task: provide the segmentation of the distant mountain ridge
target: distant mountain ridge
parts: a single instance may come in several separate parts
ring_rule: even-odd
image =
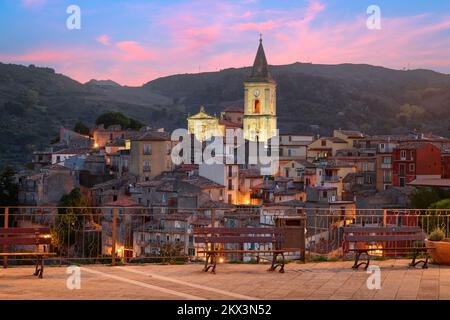
[[[0,110],[2,114],[0,121],[0,166],[8,164],[19,165],[30,160],[31,151],[45,147],[57,134],[60,125],[71,128],[78,119],[91,126],[99,114],[108,110],[122,112],[143,122],[170,130],[186,126],[186,116],[198,111],[201,104],[206,106],[207,112],[218,113],[227,105],[243,105],[243,81],[251,68],[232,68],[214,72],[194,74],[181,74],[164,77],[151,81],[140,87],[122,86],[111,80],[92,80],[82,84],[51,69],[0,63]],[[450,75],[427,70],[402,71],[361,64],[322,65],[303,63],[295,63],[290,65],[270,66],[270,71],[277,84],[277,104],[278,126],[282,131],[307,131],[325,135],[337,128],[362,130],[368,133],[402,133],[414,129],[449,136],[450,120]]]

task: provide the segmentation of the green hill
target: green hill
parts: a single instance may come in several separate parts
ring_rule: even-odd
[[[93,126],[97,116],[106,111],[119,111],[144,123],[171,130],[180,127],[186,127],[186,114],[197,112],[200,105],[205,105],[208,112],[220,112],[224,106],[242,104],[244,79],[250,68],[228,69],[217,72],[175,75],[157,79],[139,87],[121,86],[110,80],[92,80],[84,85],[56,72],[52,69],[0,63],[0,167],[6,165],[21,165],[30,160],[32,150],[45,148],[57,134],[60,126],[73,127],[78,120]],[[338,65],[321,65],[297,63],[291,65],[271,66],[271,72],[278,85],[278,98],[277,102],[278,126],[284,130],[307,131],[329,135],[334,128],[357,129],[370,133],[402,133],[414,129],[448,136],[450,125],[450,76],[427,70],[401,71],[367,65],[342,64]]]

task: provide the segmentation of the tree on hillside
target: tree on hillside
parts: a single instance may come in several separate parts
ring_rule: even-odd
[[[124,129],[139,129],[145,125],[137,120],[130,118],[119,112],[107,112],[102,114],[98,117],[96,121],[96,125],[100,125],[103,124],[105,128],[106,128],[112,125],[120,125]]]
[[[81,134],[85,135],[89,135],[89,127],[86,126],[83,122],[79,121],[75,124],[75,125],[73,130],[78,133]]]
[[[0,174],[0,206],[12,206],[18,204],[18,186],[15,181],[14,176],[17,173],[10,167],[6,167]]]
[[[29,107],[33,107],[37,105],[39,101],[39,92],[35,91],[37,90],[29,89],[28,89],[21,92],[20,93],[18,99],[24,106]]]

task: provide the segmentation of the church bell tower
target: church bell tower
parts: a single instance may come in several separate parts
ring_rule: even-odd
[[[277,125],[276,108],[276,84],[269,72],[266,58],[262,42],[262,38],[260,38],[259,45],[252,69],[251,74],[244,80],[244,114],[243,123],[244,139],[251,141],[265,142],[276,134]]]

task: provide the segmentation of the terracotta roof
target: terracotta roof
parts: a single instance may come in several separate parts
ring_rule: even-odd
[[[336,130],[336,131],[341,133],[349,138],[364,138],[364,134],[362,132],[354,130]]]
[[[229,113],[244,113],[243,108],[242,106],[229,106],[224,109],[224,112]]]
[[[120,198],[116,201],[111,202],[106,204],[106,206],[123,207],[140,207],[141,205],[134,201],[131,197],[127,196],[128,197],[124,197]]]
[[[183,181],[195,186],[196,186],[202,189],[207,189],[218,188],[220,189],[225,187],[211,180],[201,176],[194,176],[196,177],[191,177],[187,179],[183,180]]]
[[[224,127],[242,128],[242,125],[238,123],[236,123],[226,120],[221,119],[220,121],[219,119],[219,124],[222,125],[226,126]]]
[[[416,179],[407,184],[411,186],[425,186],[444,187],[450,187],[450,179],[445,179],[427,178],[422,178],[420,179]]]
[[[299,160],[292,160],[292,162],[294,162],[298,163],[306,168],[314,168],[318,167],[314,164],[306,160],[301,160],[301,159]]]
[[[147,131],[149,132],[145,132],[144,134],[137,138],[133,139],[135,141],[170,141],[170,137],[169,133],[165,132],[153,131]]]
[[[262,177],[262,175],[259,169],[241,169],[243,170],[239,170],[239,175],[245,178],[258,178]]]

